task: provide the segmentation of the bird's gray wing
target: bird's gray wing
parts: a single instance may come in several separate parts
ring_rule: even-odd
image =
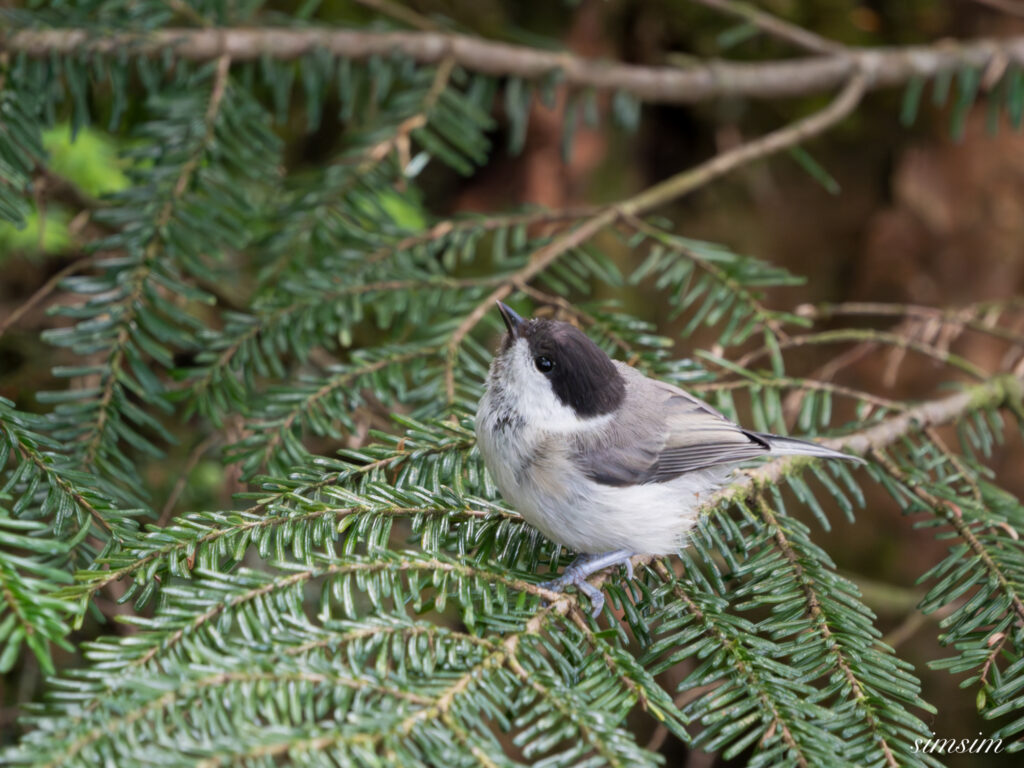
[[[709,405],[673,386],[647,379],[640,387],[630,389],[627,399],[627,413],[622,414],[621,422],[588,445],[581,446],[574,457],[587,476],[599,483],[618,486],[669,481],[687,472],[738,462],[764,455],[771,449],[768,442],[756,434],[744,430]]]
[[[762,456],[771,450],[769,443],[758,435],[742,428],[696,397],[669,385],[659,382],[658,386],[671,392],[663,405],[665,415],[666,435],[665,443],[652,470],[652,476],[649,481],[660,482],[671,480],[683,473],[725,464],[730,464]]]

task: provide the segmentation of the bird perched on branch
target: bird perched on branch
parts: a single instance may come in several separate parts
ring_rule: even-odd
[[[627,364],[610,359],[590,338],[572,324],[537,318],[526,321],[502,302],[497,303],[508,331],[489,370],[486,389],[476,413],[476,433],[484,462],[505,499],[532,525],[548,538],[580,554],[561,576],[543,586],[558,592],[571,584],[589,597],[596,617],[603,607],[604,597],[586,578],[607,567],[623,564],[632,578],[631,557],[637,554],[661,555],[678,551],[696,520],[700,503],[724,484],[737,463],[763,456],[802,455],[857,461],[861,459],[809,442],[744,429],[705,403],[674,386],[648,378]]]

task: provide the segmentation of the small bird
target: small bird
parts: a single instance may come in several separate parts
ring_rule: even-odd
[[[559,578],[542,585],[557,592],[572,584],[590,598],[595,618],[605,604],[601,592],[585,580],[596,571],[623,564],[632,579],[631,557],[637,554],[662,555],[678,551],[697,518],[699,505],[724,484],[737,463],[763,456],[804,455],[861,462],[858,458],[805,441],[743,429],[707,404],[672,385],[649,378],[627,364],[613,360],[579,329],[565,322],[536,318],[526,321],[505,304],[497,303],[508,331],[490,368],[476,417],[476,433],[483,460],[504,498],[533,526],[551,540],[580,554]]]

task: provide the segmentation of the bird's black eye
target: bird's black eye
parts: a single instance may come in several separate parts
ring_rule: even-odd
[[[549,357],[541,355],[534,358],[535,367],[542,373],[546,374],[551,372],[554,367],[554,362]]]

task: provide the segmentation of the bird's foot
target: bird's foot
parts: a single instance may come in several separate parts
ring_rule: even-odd
[[[625,567],[629,580],[634,577],[631,557],[635,554],[629,550],[618,550],[610,552],[597,554],[581,554],[570,564],[558,578],[538,585],[553,592],[561,592],[568,586],[574,586],[592,602],[591,616],[595,618],[601,613],[605,600],[602,592],[587,581],[588,577],[597,572],[609,567],[620,565]]]

